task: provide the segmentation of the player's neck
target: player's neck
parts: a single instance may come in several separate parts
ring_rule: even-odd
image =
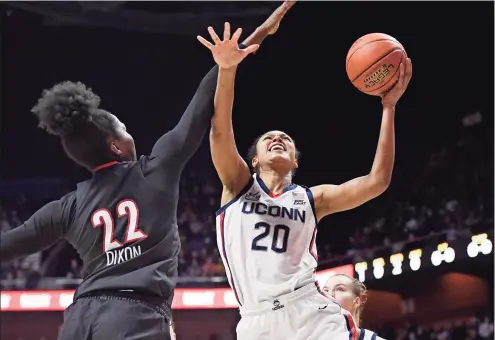
[[[273,170],[264,170],[260,169],[259,177],[263,180],[264,183],[270,191],[276,194],[281,193],[284,189],[292,184],[292,177],[290,173],[286,174],[282,174],[278,173]]]

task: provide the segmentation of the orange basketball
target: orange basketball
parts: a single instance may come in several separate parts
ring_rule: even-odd
[[[396,84],[399,76],[399,67],[401,62],[405,62],[407,55],[402,45],[394,38],[386,34],[380,33],[372,33],[359,38],[351,47],[346,58],[346,70],[348,77],[354,86],[363,92],[372,95],[379,95],[388,91]]]

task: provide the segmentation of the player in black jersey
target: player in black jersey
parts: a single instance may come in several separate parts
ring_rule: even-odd
[[[63,82],[44,92],[33,111],[39,120],[39,126],[49,133],[60,137],[65,152],[73,161],[93,172],[93,177],[77,185],[77,190],[44,206],[22,225],[0,236],[0,257],[3,261],[41,251],[63,238],[69,241],[78,252],[83,261],[83,281],[77,289],[73,304],[65,311],[64,322],[58,338],[75,340],[84,339],[170,339],[169,322],[171,318],[171,304],[177,276],[177,258],[180,247],[176,215],[180,175],[185,164],[198,148],[213,116],[213,105],[218,67],[214,67],[202,80],[196,93],[176,127],[160,138],[154,146],[150,155],[137,159],[133,139],[116,116],[100,108],[100,98],[81,83]],[[266,36],[275,32],[285,12],[283,4],[239,47],[235,44],[222,56],[235,66],[256,49]]]

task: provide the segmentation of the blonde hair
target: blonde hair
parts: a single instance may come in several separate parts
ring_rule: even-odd
[[[351,280],[352,292],[355,297],[359,297],[360,298],[360,302],[359,306],[357,306],[355,313],[354,318],[356,322],[357,326],[359,326],[361,319],[361,314],[367,301],[367,287],[362,282],[355,278],[351,278],[351,277],[345,274],[335,274],[335,276],[343,276],[348,278]]]

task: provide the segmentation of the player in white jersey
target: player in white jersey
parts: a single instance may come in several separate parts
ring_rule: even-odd
[[[323,286],[322,290],[331,297],[335,299],[338,304],[351,313],[354,318],[357,327],[359,327],[361,319],[361,315],[367,300],[367,288],[363,283],[356,279],[354,279],[345,274],[337,274],[330,277]],[[375,332],[362,328],[357,328],[357,336],[358,340],[385,340],[377,335]]]
[[[355,339],[356,327],[352,316],[332,299],[319,291],[314,274],[317,266],[317,256],[315,243],[317,222],[329,214],[354,208],[382,194],[389,185],[392,173],[394,157],[394,125],[395,105],[404,92],[411,77],[412,67],[409,59],[400,68],[400,75],[397,85],[382,98],[383,112],[381,131],[374,163],[369,174],[339,185],[323,185],[307,188],[292,183],[293,173],[298,166],[297,151],[293,139],[282,131],[273,131],[263,134],[255,143],[250,160],[255,173],[252,177],[249,167],[239,154],[235,143],[232,124],[232,112],[236,66],[221,62],[226,53],[238,53],[227,46],[237,46],[236,33],[230,40],[230,27],[226,24],[223,41],[209,28],[213,44],[200,37],[201,42],[210,49],[219,67],[219,72],[215,100],[215,113],[210,134],[210,143],[213,162],[223,185],[222,206],[217,215],[217,241],[229,281],[240,306],[241,319],[237,327],[237,340],[340,340]],[[270,33],[276,32],[280,21],[292,4],[285,3],[275,12]]]

